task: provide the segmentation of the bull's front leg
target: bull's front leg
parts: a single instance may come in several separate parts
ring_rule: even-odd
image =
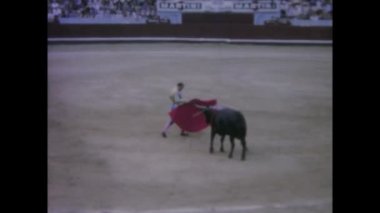
[[[234,141],[234,137],[230,136],[231,147],[230,152],[228,157],[231,158],[233,157],[234,148],[235,144]]]
[[[213,129],[211,132],[211,134],[210,147],[209,152],[212,153],[214,152],[213,145],[214,138],[216,133]]]
[[[222,135],[221,137],[221,141],[220,152],[224,152],[224,141],[225,135]]]

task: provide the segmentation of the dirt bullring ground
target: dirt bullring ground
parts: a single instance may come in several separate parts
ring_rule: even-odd
[[[50,213],[195,213],[205,212],[310,213],[332,213],[332,48],[312,46],[269,46],[214,44],[120,44],[48,45],[48,208]],[[160,132],[168,118],[169,101],[168,94],[177,81],[185,82],[184,98],[188,99],[197,98],[203,99],[216,98],[220,104],[240,109],[246,117],[248,128],[247,144],[250,150],[245,162],[240,161],[241,146],[237,142],[233,160],[228,159],[227,153],[216,152],[212,156],[208,152],[210,129],[182,138],[176,125],[171,128],[166,139],[160,136]],[[227,139],[224,147],[229,151],[229,144]],[[219,149],[218,136],[214,148]]]

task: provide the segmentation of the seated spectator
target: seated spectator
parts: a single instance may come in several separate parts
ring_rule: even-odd
[[[309,3],[305,2],[304,2],[301,7],[301,13],[299,17],[301,19],[309,19],[310,13],[310,7]]]
[[[316,7],[316,10],[318,10],[322,9],[322,0],[317,0],[316,2],[316,6],[315,4]]]
[[[81,11],[81,17],[91,17],[91,11],[89,6],[87,4],[86,7],[85,5]]]
[[[52,0],[51,7],[52,13],[55,18],[57,18],[61,16],[62,12],[60,5],[54,0],[53,2]]]
[[[92,5],[92,7],[94,11],[94,17],[98,15],[100,12],[101,4],[99,0],[95,1]]]
[[[280,10],[282,10],[287,11],[289,8],[289,2],[284,0],[281,0],[280,5]]]
[[[315,21],[320,20],[321,14],[322,14],[322,10],[319,10],[311,14],[310,19],[311,20]]]
[[[332,9],[332,5],[330,3],[327,3],[323,4],[323,11],[326,13],[331,13]]]
[[[322,9],[321,19],[326,20],[331,20],[332,18],[332,9],[331,4],[327,3],[323,5],[323,11]]]
[[[290,4],[289,10],[287,12],[288,17],[291,18],[296,18],[301,15],[301,8],[299,4],[292,4],[291,6]]]

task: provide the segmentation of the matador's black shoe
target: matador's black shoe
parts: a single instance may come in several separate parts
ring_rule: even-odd
[[[188,136],[189,136],[189,134],[184,132],[183,133],[182,131],[180,135],[185,137]]]
[[[163,138],[166,138],[167,136],[165,132],[162,132],[161,134]]]

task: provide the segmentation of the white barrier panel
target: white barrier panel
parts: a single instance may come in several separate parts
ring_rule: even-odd
[[[292,26],[310,27],[317,26],[332,27],[332,20],[305,20],[293,19],[295,20],[290,20]]]
[[[258,6],[251,1],[253,0],[157,0],[156,5],[158,11],[179,11],[183,13],[191,13],[214,12],[216,13],[220,12],[224,12],[247,13],[252,13],[254,9]]]

